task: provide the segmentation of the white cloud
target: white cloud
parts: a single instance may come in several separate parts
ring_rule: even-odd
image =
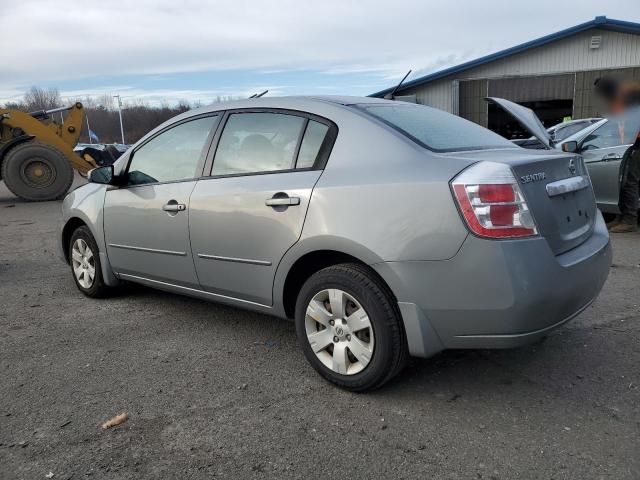
[[[306,70],[335,74],[377,73],[392,83],[410,68],[423,73],[494,51],[606,14],[610,17],[636,21],[640,19],[640,2],[628,0],[610,0],[604,6],[601,1],[583,0],[579,4],[544,0],[533,2],[515,2],[506,0],[430,2],[410,0],[352,2],[341,0],[306,1],[302,0],[221,0],[214,2],[199,0],[67,0],[63,3],[43,0],[21,0],[17,8],[3,8],[0,17],[3,47],[0,51],[0,99],[18,95],[28,86],[38,84],[54,85],[58,82],[95,78],[219,70],[287,71]],[[142,89],[136,95],[196,98],[198,91],[167,92]],[[217,94],[215,88],[204,93]]]

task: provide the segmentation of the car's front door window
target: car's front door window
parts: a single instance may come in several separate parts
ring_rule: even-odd
[[[582,145],[583,151],[613,147],[621,144],[621,137],[617,122],[608,122],[588,135]]]
[[[633,118],[631,119],[617,119],[609,121],[597,129],[586,137],[582,144],[583,151],[615,147],[623,145],[628,145],[634,142],[640,127],[638,119]]]
[[[158,135],[143,145],[135,151],[128,169],[128,185],[134,185],[185,180],[199,176],[203,151],[211,132],[218,121],[219,116],[209,116],[182,123]]]

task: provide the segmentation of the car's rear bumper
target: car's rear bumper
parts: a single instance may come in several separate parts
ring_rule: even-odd
[[[445,348],[500,348],[515,347],[536,341],[548,332],[579,314],[597,297],[607,277],[611,261],[611,250],[608,233],[602,217],[599,213],[594,231],[591,237],[581,245],[561,255],[555,256],[543,238],[495,241],[469,236],[456,256],[446,261],[430,262],[386,262],[373,266],[388,283],[398,299],[406,330],[411,354],[418,356],[427,356]]]

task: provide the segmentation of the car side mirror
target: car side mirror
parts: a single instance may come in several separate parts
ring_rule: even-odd
[[[577,141],[569,141],[562,144],[562,151],[568,153],[577,153],[578,151],[578,145]]]
[[[109,165],[92,169],[89,173],[88,177],[89,183],[104,184],[109,185],[114,183],[114,172],[113,165]]]

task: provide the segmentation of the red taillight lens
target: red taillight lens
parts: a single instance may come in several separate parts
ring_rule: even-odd
[[[480,200],[485,203],[496,203],[513,202],[515,199],[515,194],[514,190],[510,184],[481,184],[478,191]]]
[[[454,194],[464,218],[471,231],[477,235],[490,238],[510,238],[531,236],[537,234],[537,230],[526,203],[514,176],[507,165],[489,162],[480,162],[467,169],[452,181],[452,187]]]
[[[513,224],[514,215],[518,212],[518,207],[515,205],[491,205],[489,208],[489,217],[493,226],[506,227],[512,226]]]

